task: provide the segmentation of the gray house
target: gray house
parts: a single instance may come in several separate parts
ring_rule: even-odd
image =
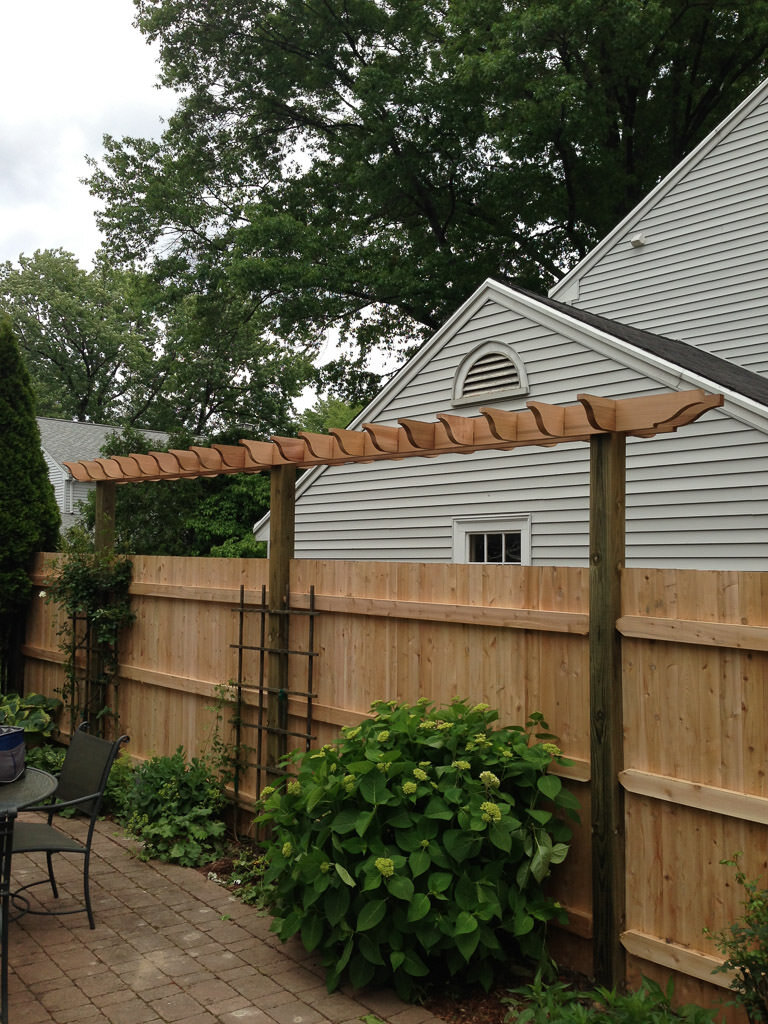
[[[121,431],[119,427],[92,423],[44,417],[37,417],[41,440],[41,446],[61,514],[62,532],[74,525],[77,520],[77,507],[80,502],[85,501],[90,490],[94,488],[95,484],[80,483],[72,479],[63,462],[98,458],[102,447],[110,434]],[[167,443],[168,435],[162,431],[141,431],[160,445]]]
[[[438,411],[477,415],[484,405],[517,411],[528,399],[567,405],[581,392],[620,398],[695,387],[724,393],[726,403],[677,435],[628,441],[627,565],[662,567],[768,569],[768,126],[768,83],[764,83],[545,298],[488,280],[389,383],[355,422],[396,423],[399,417],[432,418]],[[321,468],[305,473],[297,487],[296,548],[298,557],[419,561],[509,561],[527,564],[586,564],[588,545],[588,448],[578,444],[390,464]],[[265,519],[255,527],[259,539],[267,536]]]

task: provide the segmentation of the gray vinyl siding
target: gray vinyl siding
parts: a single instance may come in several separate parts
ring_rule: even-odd
[[[438,562],[452,561],[453,518],[479,515],[530,516],[532,564],[587,565],[589,446],[569,443],[552,448],[521,448],[509,453],[494,452],[330,468],[313,475],[311,486],[301,489],[297,504],[297,557]],[[628,566],[768,569],[768,436],[717,411],[677,433],[647,440],[631,439],[628,446],[627,529]],[[636,369],[492,301],[487,301],[464,327],[460,327],[369,420],[394,424],[398,417],[433,419],[436,412],[451,411],[452,378],[463,357],[475,346],[494,339],[511,345],[524,363],[530,383],[530,395],[497,403],[503,408],[523,409],[526,399],[569,404],[583,391],[619,398],[668,390],[666,386]],[[479,410],[470,406],[461,408],[461,415],[475,415]]]
[[[657,197],[642,203],[605,245],[584,261],[584,267],[552,292],[553,297],[642,329],[685,341],[761,374],[768,374],[768,89],[760,89],[751,106],[727,131],[717,132],[699,154],[671,176]],[[629,239],[640,231],[647,240],[644,246],[633,249]]]

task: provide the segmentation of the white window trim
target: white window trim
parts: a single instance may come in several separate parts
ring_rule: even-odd
[[[504,343],[493,341],[482,344],[475,348],[462,360],[455,375],[452,396],[452,406],[478,405],[493,400],[520,396],[530,393],[527,375],[523,362],[514,350]],[[515,367],[519,382],[515,387],[505,388],[464,396],[463,391],[467,376],[477,361],[488,354],[498,354],[508,359]]]
[[[531,565],[531,514],[514,514],[502,516],[486,515],[456,517],[452,521],[453,563],[469,564],[469,538],[472,533],[492,533],[519,532],[521,536],[521,565]]]

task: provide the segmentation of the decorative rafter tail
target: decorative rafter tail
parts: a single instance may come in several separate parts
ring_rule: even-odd
[[[428,422],[414,419],[404,418],[397,421],[405,432],[409,442],[412,447],[421,449],[432,450],[438,446],[437,432],[441,425],[435,422]],[[444,431],[441,436],[445,439],[446,435]]]
[[[336,438],[331,435],[301,431],[298,436],[305,442],[310,453],[313,457],[319,460],[334,460],[343,459],[344,453],[341,449]]]
[[[273,443],[266,441],[258,441],[243,439],[238,442],[244,447],[255,464],[268,469],[275,465],[281,465],[290,464],[290,460],[285,459],[281,454],[278,448]]]
[[[445,430],[447,438],[453,445],[470,446],[474,443],[474,428],[475,418],[462,417],[454,414],[442,413],[438,413],[437,418]]]
[[[518,437],[518,413],[498,409],[490,407],[481,407],[481,412],[493,437],[503,441],[516,441]]]
[[[577,394],[577,400],[583,405],[589,424],[598,431],[616,431],[616,400],[585,394]]]

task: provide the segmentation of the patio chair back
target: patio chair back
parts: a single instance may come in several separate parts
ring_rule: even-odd
[[[82,726],[72,736],[61,770],[55,796],[57,801],[83,801],[77,805],[76,810],[93,818],[98,814],[111,767],[121,745],[128,737],[122,737],[116,742],[90,735]],[[83,799],[95,794],[92,800]]]

